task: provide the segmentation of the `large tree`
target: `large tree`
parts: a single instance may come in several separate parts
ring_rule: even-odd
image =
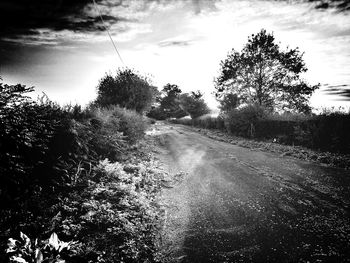
[[[180,88],[175,84],[172,84],[168,83],[163,87],[162,91],[162,95],[160,101],[160,108],[165,114],[166,118],[180,118],[186,116],[186,112],[180,107],[180,96],[182,92]]]
[[[197,118],[210,112],[209,108],[205,102],[203,98],[203,94],[199,91],[195,92],[181,94],[180,99],[180,105],[183,110],[190,115],[192,119]]]
[[[118,70],[116,76],[108,74],[103,78],[100,81],[97,88],[98,92],[98,96],[95,102],[101,106],[118,105],[125,108],[135,110],[141,113],[148,110],[151,106],[155,98],[156,93],[157,89],[150,84],[148,79],[140,75],[134,71],[130,69],[126,69],[124,70]]]
[[[268,33],[263,29],[259,33],[248,38],[248,41],[240,53],[233,49],[224,61],[221,62],[221,69],[219,77],[215,81],[215,95],[220,102],[228,94],[236,94],[237,100],[240,104],[257,104],[265,107],[271,110],[286,111],[310,112],[310,108],[308,104],[309,99],[314,91],[320,86],[318,85],[312,86],[308,84],[301,78],[301,74],[307,71],[303,58],[303,54],[297,48],[291,49],[281,50],[278,44],[275,43],[275,38],[272,33]]]

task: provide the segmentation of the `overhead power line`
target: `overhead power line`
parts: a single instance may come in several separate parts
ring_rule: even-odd
[[[96,4],[95,0],[92,0],[95,8],[97,11],[102,22],[103,26],[107,32],[109,37],[116,52],[120,60],[125,67],[125,64],[121,56],[113,39],[106,24],[100,11],[97,4]]]

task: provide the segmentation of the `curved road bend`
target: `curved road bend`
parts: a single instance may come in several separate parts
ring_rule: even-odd
[[[350,262],[350,222],[349,218],[350,192],[350,172],[345,170],[326,167],[270,153],[251,150],[208,138],[184,126],[171,124],[157,123],[155,128],[159,143],[155,152],[158,157],[173,176],[172,180],[165,182],[162,194],[166,207],[166,221],[163,233],[163,251],[167,258],[167,262],[339,262]]]

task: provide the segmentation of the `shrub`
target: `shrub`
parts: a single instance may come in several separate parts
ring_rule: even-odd
[[[254,137],[255,133],[255,126],[258,121],[265,118],[266,114],[265,110],[261,106],[255,105],[249,105],[238,109],[230,110],[225,117],[225,124],[226,128],[230,133],[241,136],[245,136]]]
[[[76,245],[74,242],[64,242],[59,239],[56,233],[52,233],[49,239],[42,241],[35,240],[31,240],[28,236],[21,232],[19,240],[11,238],[8,239],[8,246],[5,252],[8,254],[10,262],[21,263],[29,263],[33,262],[38,263],[44,262],[61,263],[66,262],[66,260],[70,260],[74,254],[72,247]]]
[[[190,94],[186,93],[180,95],[180,104],[182,108],[186,113],[190,115],[192,119],[194,119],[209,113],[211,111],[210,110],[202,97],[203,97],[203,94],[199,91],[195,92],[191,92]]]
[[[324,115],[319,115],[305,122],[300,123],[299,127],[296,128],[295,133],[299,139],[297,143],[305,145],[311,148],[326,150],[333,152],[350,153],[350,136],[349,132],[350,126],[350,114],[340,113],[334,113],[336,114]],[[299,140],[301,136],[303,140]]]
[[[97,88],[98,92],[98,96],[95,102],[98,106],[102,107],[106,107],[115,105],[119,105],[121,107],[131,109],[141,113],[145,111],[149,110],[155,98],[157,91],[155,87],[151,86],[147,78],[142,76],[136,72],[130,69],[121,70],[119,69],[115,77],[108,74],[103,78],[101,79],[99,84]]]
[[[63,128],[67,123],[68,114],[58,106],[52,103],[35,103],[23,95],[29,90],[22,86],[11,86],[3,85],[1,94],[0,137],[1,153],[0,151],[1,186],[0,197],[4,204],[8,204],[13,205],[11,200],[20,198],[26,199],[26,195],[31,195],[35,190],[34,188],[50,186],[63,183],[66,179],[62,174],[56,177],[55,168],[57,162],[57,158],[50,158],[52,154],[59,155],[58,150],[50,148],[49,146],[57,135],[57,131]],[[12,99],[7,99],[3,97],[12,97]]]
[[[0,144],[1,148],[0,157],[0,197],[1,201],[0,212],[0,249],[3,250],[7,235],[22,230],[31,233],[38,232],[41,227],[47,225],[48,208],[57,201],[57,194],[69,184],[71,180],[70,176],[75,171],[67,171],[68,163],[71,158],[72,148],[54,147],[63,144],[71,145],[72,134],[69,129],[71,112],[44,98],[37,102],[31,100],[25,95],[33,90],[22,85],[16,85],[12,86],[0,83]],[[3,257],[0,253],[0,262]]]
[[[212,117],[207,115],[199,118],[194,119],[186,118],[177,119],[173,119],[172,122],[175,123],[186,125],[210,129],[216,129],[223,130],[225,129],[225,125],[224,120],[222,117]]]
[[[90,260],[94,262],[99,258],[105,262],[154,262],[157,255],[156,243],[159,224],[162,218],[163,211],[160,206],[157,198],[163,173],[156,168],[153,162],[143,162],[123,164],[118,162],[112,163],[105,159],[99,163],[88,177],[89,185],[78,194],[73,193],[58,206],[56,210],[60,213],[59,221],[55,230],[61,235],[81,241],[82,245],[79,257],[86,262]]]
[[[114,116],[120,119],[119,126],[119,130],[125,135],[127,139],[130,143],[134,143],[143,137],[145,133],[145,131],[147,127],[147,121],[145,117],[133,111],[128,110],[117,107],[113,107],[115,108],[112,108],[113,116]]]
[[[146,120],[135,112],[117,107],[107,108],[89,108],[84,110],[78,105],[61,107],[44,97],[35,103],[25,95],[33,90],[22,85],[9,86],[1,83],[0,104],[0,197],[1,201],[0,220],[0,262],[7,262],[4,254],[7,238],[15,235],[22,231],[40,239],[46,238],[48,233],[55,231],[65,239],[78,237],[84,242],[79,253],[82,258],[93,257],[95,262],[101,256],[98,251],[106,250],[107,243],[112,241],[108,237],[116,238],[116,235],[109,236],[109,228],[97,227],[111,225],[113,218],[105,225],[104,216],[109,213],[109,205],[113,206],[113,214],[122,216],[124,207],[119,203],[113,204],[113,201],[128,195],[131,206],[130,218],[120,218],[126,233],[133,224],[137,224],[134,237],[131,233],[120,239],[119,255],[128,255],[131,263],[134,258],[151,257],[153,239],[155,227],[145,218],[154,219],[148,212],[147,207],[157,207],[155,200],[157,182],[153,183],[153,173],[150,164],[139,166],[130,170],[140,172],[120,172],[120,167],[125,168],[122,164],[114,164],[118,168],[113,176],[107,171],[112,163],[99,161],[107,158],[113,162],[127,152],[129,145],[141,138],[146,127]],[[106,192],[113,192],[113,196],[107,201],[100,200],[97,209],[101,216],[92,222],[84,219],[87,209],[83,204],[99,197],[101,193],[97,193],[103,186]],[[137,190],[126,193],[119,187],[123,176],[127,176],[126,187]],[[139,177],[142,183],[135,185],[132,176]],[[128,247],[133,248],[136,241],[136,250],[128,253]],[[151,232],[140,232],[143,226]],[[95,227],[100,231],[89,235]],[[86,240],[82,230],[87,230]]]
[[[157,107],[152,108],[147,114],[147,117],[152,118],[158,120],[165,120],[168,116],[167,117],[167,113],[163,108]]]

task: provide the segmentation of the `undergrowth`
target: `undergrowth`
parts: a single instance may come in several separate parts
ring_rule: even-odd
[[[51,262],[114,262],[155,262],[157,257],[157,249],[155,245],[159,223],[162,217],[162,210],[157,199],[159,188],[159,181],[162,175],[150,156],[134,155],[133,151],[147,128],[147,120],[135,112],[114,106],[109,108],[91,107],[84,109],[77,105],[60,106],[44,97],[37,101],[31,99],[26,95],[34,89],[20,85],[12,86],[0,83],[0,201],[0,262],[7,262],[11,259],[15,262],[47,262],[37,254],[26,258],[9,249],[9,237],[18,246],[25,246],[23,236],[28,236],[39,244],[54,234],[64,241],[74,241],[72,253],[43,255]],[[37,252],[27,245],[28,251]]]

